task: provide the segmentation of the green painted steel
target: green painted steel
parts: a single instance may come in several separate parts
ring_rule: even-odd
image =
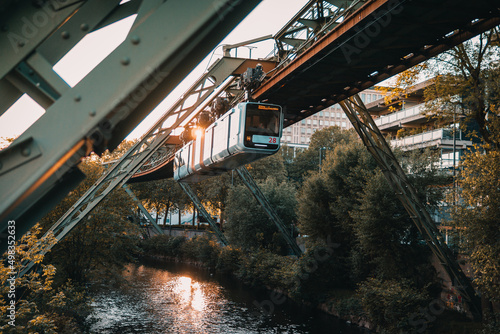
[[[297,244],[290,234],[290,232],[285,225],[279,216],[273,208],[254,180],[251,175],[248,171],[245,166],[241,166],[235,169],[247,187],[262,207],[268,216],[271,220],[277,227],[283,237],[291,249],[294,255],[298,256],[302,255],[302,251]]]
[[[461,293],[475,319],[481,319],[481,303],[470,281],[464,274],[444,240],[435,223],[432,219],[425,207],[416,194],[416,191],[404,172],[386,141],[365,106],[359,95],[356,95],[339,103],[370,153],[374,157],[389,183],[398,197],[434,255],[438,258],[449,275],[453,280],[453,284]]]

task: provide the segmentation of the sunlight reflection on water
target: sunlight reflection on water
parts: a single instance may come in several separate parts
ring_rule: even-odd
[[[359,333],[351,328],[347,331],[339,330],[339,322],[329,316],[325,321],[324,316],[317,316],[317,311],[307,315],[299,311],[290,312],[279,310],[270,316],[260,315],[253,304],[255,300],[261,301],[265,296],[256,296],[253,291],[236,286],[225,287],[205,271],[196,270],[192,268],[179,270],[178,265],[172,268],[137,265],[129,265],[123,275],[127,284],[119,288],[102,289],[94,295],[94,305],[96,309],[96,320],[91,329],[96,333],[251,333]]]

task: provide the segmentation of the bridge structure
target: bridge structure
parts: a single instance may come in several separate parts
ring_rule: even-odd
[[[133,0],[123,4],[118,1],[0,1],[0,19],[3,24],[0,33],[0,53],[5,61],[0,64],[1,112],[5,111],[24,91],[47,109],[46,113],[7,148],[0,152],[0,220],[2,249],[6,248],[8,220],[16,220],[19,233],[24,233],[85,176],[77,167],[79,160],[93,151],[100,155],[105,149],[113,150],[123,139],[230,30],[257,5],[260,1],[145,1]],[[470,283],[458,266],[422,204],[417,199],[412,188],[360,99],[354,97],[357,93],[500,24],[500,6],[493,0],[478,0],[472,3],[464,0],[328,0],[310,0],[274,37],[277,51],[271,58],[257,61],[265,66],[260,86],[250,92],[250,99],[282,105],[287,127],[339,101],[364,143],[374,156],[432,250],[459,285],[472,313],[477,317],[481,314],[477,298]],[[114,164],[50,230],[60,241],[113,189],[126,183],[169,177],[172,170],[171,149],[177,143],[172,131],[187,124],[215,98],[223,96],[233,104],[246,98],[238,82],[245,69],[256,65],[256,60],[222,57],[161,118],[130,151]],[[86,34],[134,13],[138,15],[125,41],[72,89],[52,69],[53,65]]]

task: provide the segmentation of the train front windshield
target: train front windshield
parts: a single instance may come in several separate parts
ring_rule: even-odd
[[[274,148],[278,146],[280,134],[280,124],[281,111],[278,106],[255,104],[247,104],[246,107],[245,142],[245,147],[265,147]]]

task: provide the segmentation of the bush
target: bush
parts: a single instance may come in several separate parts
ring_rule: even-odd
[[[224,273],[236,273],[242,264],[242,260],[243,254],[242,250],[238,248],[233,248],[232,246],[229,246],[221,248],[217,262],[216,269]]]
[[[292,258],[274,254],[264,250],[261,250],[242,259],[240,268],[236,274],[246,283],[255,287],[261,287],[265,286],[270,288],[283,289],[285,290],[290,288],[293,283],[293,273],[296,260]]]
[[[402,280],[389,280],[385,281],[373,278],[369,278],[361,284],[357,292],[360,297],[363,308],[370,322],[384,331],[388,333],[399,333],[403,330],[408,331],[414,330],[414,327],[409,325],[409,320],[414,314],[418,314],[421,307],[429,304],[429,299],[427,295],[417,290],[406,281]]]

